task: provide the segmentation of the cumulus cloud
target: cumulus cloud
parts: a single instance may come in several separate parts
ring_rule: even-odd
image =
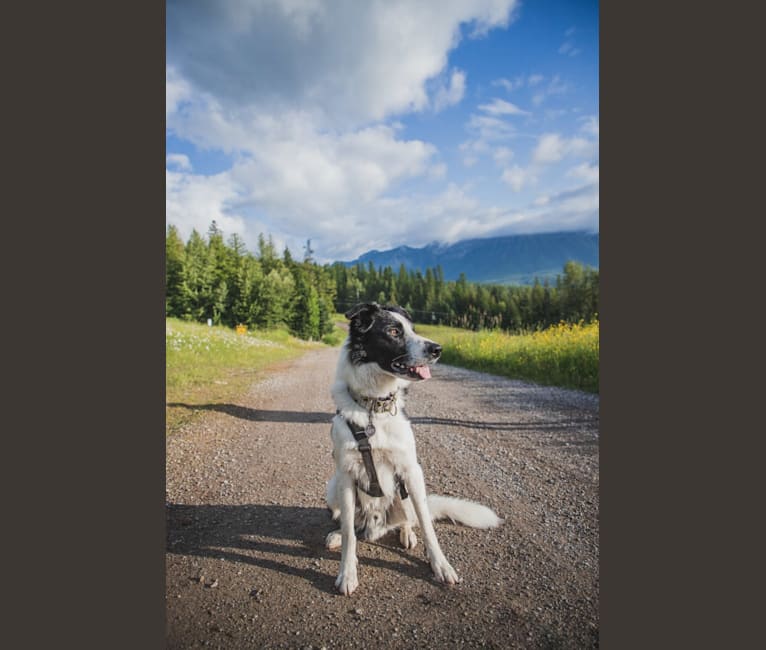
[[[459,149],[463,154],[463,166],[470,167],[476,164],[480,156],[491,153],[494,143],[505,141],[515,136],[517,132],[514,126],[500,117],[493,115],[479,114],[473,113],[466,125],[466,129],[472,137],[459,145]],[[494,110],[500,105],[494,103],[480,107],[487,112]],[[503,103],[515,110],[515,106],[506,102]],[[502,115],[502,106],[497,114]],[[495,100],[499,103],[503,100]]]
[[[397,195],[402,184],[417,178],[438,182],[446,177],[447,168],[435,147],[426,141],[403,137],[396,116],[424,110],[440,111],[463,100],[466,90],[466,72],[448,66],[448,55],[464,37],[479,38],[510,23],[517,0],[457,0],[413,3],[406,0],[378,2],[299,0],[230,0],[218,4],[167,0],[166,124],[170,133],[203,149],[223,151],[234,161],[230,169],[211,177],[192,173],[191,162],[171,153],[167,160],[167,221],[178,226],[184,237],[195,227],[203,233],[214,218],[225,233],[238,232],[246,242],[254,242],[258,232],[282,232],[278,245],[300,246],[309,232],[318,249],[317,259],[339,259],[344,250],[357,252],[361,241],[371,246],[411,241],[413,224],[421,225],[423,216],[437,223],[478,209],[480,203],[463,189],[454,187],[432,196]],[[477,128],[493,129],[489,122]]]
[[[167,222],[176,225],[182,237],[188,238],[194,228],[200,233],[205,233],[213,220],[228,234],[236,233],[242,235],[246,230],[243,216],[234,208],[240,195],[240,190],[227,173],[205,176],[166,170],[166,214]]]
[[[539,165],[545,165],[555,163],[570,155],[576,156],[587,157],[595,155],[597,148],[597,143],[579,137],[569,138],[565,138],[557,133],[547,133],[540,136],[537,144],[532,154],[532,163]]]
[[[491,115],[530,115],[529,112],[521,109],[517,106],[511,103],[501,99],[495,98],[488,104],[479,105],[479,110],[480,110]]]
[[[312,0],[281,2],[238,0],[216,3],[191,3],[184,0],[167,1],[167,61],[193,87],[217,97],[227,109],[256,105],[262,110],[273,112],[297,107],[314,112],[326,126],[357,125],[428,107],[427,82],[442,73],[447,64],[447,53],[459,44],[464,26],[474,38],[509,23],[516,0],[455,0],[443,3],[400,0],[373,3],[344,0],[328,3]],[[456,95],[462,78],[453,74],[449,87]]]
[[[434,110],[438,112],[447,107],[459,103],[462,99],[465,92],[465,84],[466,76],[464,72],[460,70],[454,70],[450,78],[449,86],[443,86],[438,89],[434,97]]]
[[[501,176],[502,180],[510,186],[514,192],[519,192],[529,183],[535,181],[535,174],[529,169],[525,169],[517,165],[514,165],[504,170]]]
[[[189,157],[183,154],[171,153],[166,156],[166,166],[175,168],[181,170],[187,171],[191,171],[192,167]]]
[[[440,153],[431,143],[406,136],[396,117],[418,111],[441,111],[465,99],[468,80],[465,71],[448,66],[448,56],[463,38],[480,38],[490,30],[507,26],[513,18],[516,0],[450,0],[443,2],[376,2],[301,0],[228,0],[219,4],[167,0],[166,114],[168,131],[200,148],[222,151],[234,161],[229,169],[208,177],[195,172],[187,155],[168,152],[166,216],[187,237],[193,227],[204,233],[214,219],[226,234],[237,233],[253,248],[259,232],[274,234],[275,244],[297,251],[310,235],[320,261],[355,258],[362,249],[425,244],[439,236],[445,241],[498,233],[498,227],[522,232],[537,222],[538,231],[593,220],[586,194],[550,198],[549,203],[518,211],[485,206],[466,184],[441,187],[448,174]],[[477,108],[466,126],[470,138],[459,147],[465,165],[474,164],[480,156],[490,157],[503,168],[503,181],[517,192],[536,182],[537,167],[507,167],[517,157],[504,143],[520,134],[511,122],[530,112],[495,97]],[[494,84],[508,91],[525,86],[547,97],[567,89],[560,79],[535,74]],[[584,147],[562,136],[564,157]],[[586,166],[572,167],[570,178],[588,181]],[[592,123],[584,122],[581,136],[593,136]],[[549,157],[559,150],[549,142]]]
[[[166,67],[166,115],[170,115],[178,111],[183,102],[188,101],[192,96],[192,89],[188,82],[178,75],[177,71],[171,66]]]

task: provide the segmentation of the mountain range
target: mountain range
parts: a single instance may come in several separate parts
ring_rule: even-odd
[[[441,265],[446,280],[457,280],[461,273],[465,273],[467,279],[473,282],[503,284],[532,284],[537,277],[541,282],[546,278],[552,280],[561,273],[565,263],[571,260],[597,269],[599,265],[599,234],[586,232],[557,232],[553,233],[506,236],[464,240],[448,245],[435,242],[420,248],[402,246],[386,251],[370,250],[351,262],[342,262],[348,266],[372,263],[377,268],[390,266],[396,273],[402,263],[409,270],[418,270],[424,273],[426,269]]]

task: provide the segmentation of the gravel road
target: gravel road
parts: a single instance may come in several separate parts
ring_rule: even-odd
[[[281,365],[234,403],[173,407],[202,411],[189,425],[167,438],[166,474],[167,528],[166,583],[167,648],[591,648],[599,645],[598,395],[545,387],[438,364],[431,380],[411,386],[407,403],[429,492],[470,498],[492,507],[507,522],[498,529],[476,530],[442,521],[434,524],[443,551],[464,581],[450,588],[434,581],[423,553],[422,537],[414,551],[403,550],[393,534],[375,543],[358,544],[360,586],[351,597],[340,596],[333,588],[341,554],[324,549],[324,536],[335,527],[324,504],[324,487],[333,470],[329,431],[334,408],[329,391],[339,350],[326,348]]]

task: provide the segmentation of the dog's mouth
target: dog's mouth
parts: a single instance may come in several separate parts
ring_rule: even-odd
[[[403,375],[414,380],[425,380],[431,378],[431,374],[429,366],[425,364],[412,366],[400,361],[394,361],[391,365],[392,369],[396,374]]]

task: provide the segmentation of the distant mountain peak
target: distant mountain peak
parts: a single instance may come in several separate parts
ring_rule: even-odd
[[[584,231],[501,236],[497,237],[468,239],[449,244],[434,241],[420,248],[403,245],[386,251],[370,250],[351,262],[342,262],[348,266],[372,262],[375,267],[391,267],[396,270],[403,264],[409,270],[421,271],[441,265],[446,280],[457,280],[463,272],[469,281],[504,284],[531,284],[536,277],[542,281],[546,278],[553,279],[562,272],[564,265],[569,259],[594,268],[599,267],[599,234]]]

